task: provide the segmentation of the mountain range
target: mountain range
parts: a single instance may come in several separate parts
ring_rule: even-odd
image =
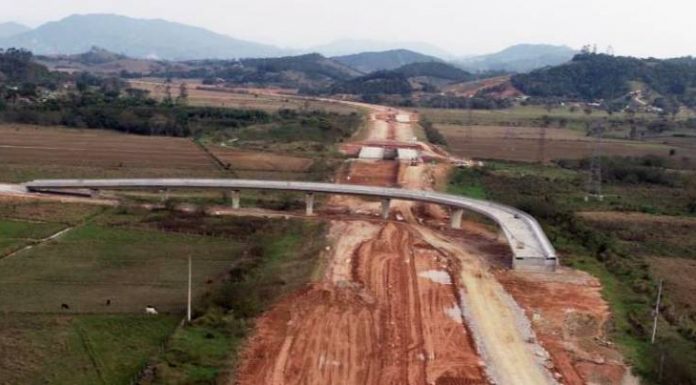
[[[27,49],[37,54],[49,55],[62,54],[76,54],[86,52],[94,46],[133,57],[173,60],[257,57],[282,56],[288,52],[273,46],[236,39],[201,28],[157,19],[149,20],[106,14],[93,14],[89,15],[73,15],[58,21],[44,24],[33,30],[0,39],[0,47],[19,47]]]
[[[455,64],[464,69],[471,72],[485,72],[490,71],[513,72],[528,72],[535,69],[563,64],[569,61],[579,52],[567,46],[559,46],[543,44],[519,44],[507,48],[499,52],[491,54],[470,57],[454,61]]]
[[[74,55],[84,53],[95,47],[137,59],[147,58],[174,61],[210,59],[227,59],[283,57],[301,52],[322,54],[363,73],[395,69],[405,65],[420,62],[449,61],[463,69],[470,72],[502,71],[513,72],[527,72],[534,69],[568,62],[576,52],[569,47],[544,45],[517,45],[493,54],[454,59],[451,53],[427,43],[411,42],[391,43],[369,40],[342,40],[300,51],[292,51],[269,45],[237,39],[201,28],[157,19],[139,19],[109,14],[90,14],[86,15],[73,15],[60,20],[46,23],[34,29],[15,23],[0,23],[0,48],[14,47],[27,49],[39,55]]]
[[[407,41],[399,42],[390,42],[362,39],[341,39],[322,45],[312,47],[310,51],[319,53],[328,57],[349,55],[364,52],[374,52],[391,51],[403,49],[418,52],[428,56],[432,56],[447,60],[457,57],[449,52],[439,47],[432,44],[421,42],[411,42]]]
[[[22,33],[27,32],[31,30],[31,28],[21,24],[13,22],[7,22],[3,23],[0,23],[0,39],[10,37]]]

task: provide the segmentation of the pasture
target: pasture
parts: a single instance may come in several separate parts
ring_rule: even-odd
[[[179,319],[173,316],[146,317],[142,315],[94,315],[18,314],[4,314],[0,319],[0,383],[33,385],[44,384],[84,385],[107,384],[129,384],[137,372],[151,356],[158,353],[166,339],[175,329]]]
[[[35,246],[13,254],[4,253],[0,258],[0,376],[4,382],[27,384],[129,384],[142,367],[168,349],[167,344],[185,310],[188,255],[192,257],[194,304],[197,314],[205,312],[211,297],[234,275],[234,282],[244,283],[244,295],[222,296],[218,300],[248,310],[266,306],[274,298],[305,283],[311,277],[320,245],[322,227],[317,223],[232,217],[215,217],[131,208],[109,208],[57,202],[39,202],[6,197],[0,200],[0,251],[14,250],[28,243]],[[216,341],[215,361],[219,363],[227,360],[234,347],[226,331],[212,331],[221,338]],[[188,353],[204,357],[211,352],[202,336],[201,344],[186,346],[187,340],[174,339],[177,349],[195,350]],[[66,227],[73,227],[59,238],[39,243],[42,238]],[[143,314],[145,305],[154,305],[161,314],[148,317]],[[181,330],[178,336],[195,335],[202,332],[195,327]],[[242,322],[235,333],[241,335],[246,329]]]
[[[193,277],[195,295],[202,294],[211,280],[231,266],[238,257],[242,244],[231,239],[182,234],[174,234],[143,228],[131,229],[90,223],[75,228],[58,239],[40,245],[0,260],[0,312],[59,312],[63,303],[69,304],[71,312],[86,313],[102,312],[117,313],[140,313],[148,303],[163,311],[177,313],[182,312],[185,301],[187,272],[187,256],[191,254],[195,267]],[[117,214],[113,220],[120,220]]]

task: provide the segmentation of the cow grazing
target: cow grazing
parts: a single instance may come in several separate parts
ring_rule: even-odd
[[[62,305],[61,303],[61,309],[64,310],[69,310],[70,308],[67,304],[63,303]]]
[[[145,309],[145,313],[149,315],[157,315],[158,313],[158,312],[154,306],[147,305]]]
[[[109,306],[111,305],[111,301],[112,300],[108,299],[106,300],[106,304],[104,305]]]

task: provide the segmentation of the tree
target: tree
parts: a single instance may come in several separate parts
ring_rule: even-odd
[[[174,105],[174,104],[171,91],[171,80],[172,79],[168,78],[165,84],[164,95],[162,102],[162,104],[166,106],[170,106]]]

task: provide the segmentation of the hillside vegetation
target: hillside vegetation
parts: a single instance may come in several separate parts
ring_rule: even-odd
[[[282,57],[278,58],[233,60],[208,60],[183,63],[189,68],[183,69],[165,68],[149,75],[164,77],[189,78],[203,78],[205,83],[212,84],[219,81],[234,85],[277,87],[307,89],[315,89],[329,86],[338,81],[343,81],[362,74],[361,73],[336,61],[324,57],[318,54],[309,54],[305,55]]]
[[[435,57],[403,49],[378,52],[366,52],[349,55],[333,57],[333,59],[362,72],[367,73],[383,70],[392,70],[413,63],[438,62],[442,60]]]
[[[528,95],[540,97],[553,97],[588,101],[599,100],[613,100],[624,97],[632,90],[632,82],[646,85],[651,90],[662,96],[668,102],[679,102],[691,107],[696,106],[696,58],[684,58],[664,60],[652,59],[640,59],[629,57],[618,57],[602,54],[585,53],[575,56],[570,63],[550,68],[537,70],[530,73],[513,76],[512,81],[513,85]]]

